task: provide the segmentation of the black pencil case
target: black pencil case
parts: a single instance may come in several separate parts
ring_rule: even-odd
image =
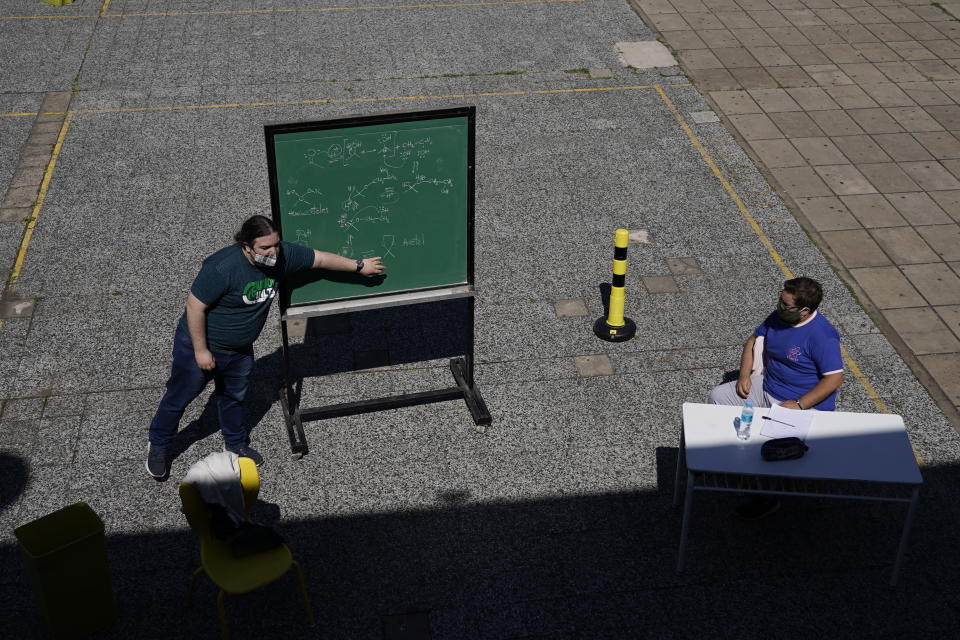
[[[802,457],[809,448],[802,440],[796,437],[789,437],[774,439],[764,442],[761,448],[761,455],[765,461],[777,461],[795,459]]]

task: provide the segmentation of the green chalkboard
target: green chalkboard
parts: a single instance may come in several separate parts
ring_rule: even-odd
[[[291,306],[472,284],[473,176],[474,107],[389,114],[265,126],[273,217],[283,240],[357,259],[381,255],[386,266],[386,277],[370,279],[354,274],[331,272],[311,272],[288,283],[280,305]]]

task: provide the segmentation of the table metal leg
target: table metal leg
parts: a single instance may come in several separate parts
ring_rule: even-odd
[[[677,567],[676,571],[680,573],[684,570],[685,550],[688,534],[689,518],[692,504],[693,488],[694,484],[693,475],[688,469],[687,473],[686,486],[680,543]]]
[[[890,586],[895,586],[897,582],[899,571],[901,566],[914,516],[919,494],[919,485],[913,489],[912,496],[908,510],[902,534],[890,581]]]
[[[673,501],[673,506],[676,507],[679,503],[679,489],[680,485],[681,471],[684,466],[685,456],[685,445],[683,427],[681,424],[679,440],[678,455],[676,464],[675,481]]]

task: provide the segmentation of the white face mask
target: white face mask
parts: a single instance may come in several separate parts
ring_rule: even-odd
[[[277,254],[262,254],[254,253],[253,256],[254,263],[264,266],[268,267],[272,267],[276,265],[277,261]]]

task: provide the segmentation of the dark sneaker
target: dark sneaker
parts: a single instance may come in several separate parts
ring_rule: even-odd
[[[169,476],[170,469],[167,453],[164,448],[152,444],[148,444],[148,455],[145,463],[146,469],[150,475],[159,481],[165,481]]]
[[[264,457],[257,451],[248,445],[244,445],[237,448],[232,448],[224,447],[225,450],[236,454],[241,457],[246,457],[252,459],[258,468],[264,464]]]
[[[739,517],[745,520],[757,520],[772,514],[779,510],[781,505],[780,500],[774,497],[758,497],[751,499],[737,507],[736,512]]]

